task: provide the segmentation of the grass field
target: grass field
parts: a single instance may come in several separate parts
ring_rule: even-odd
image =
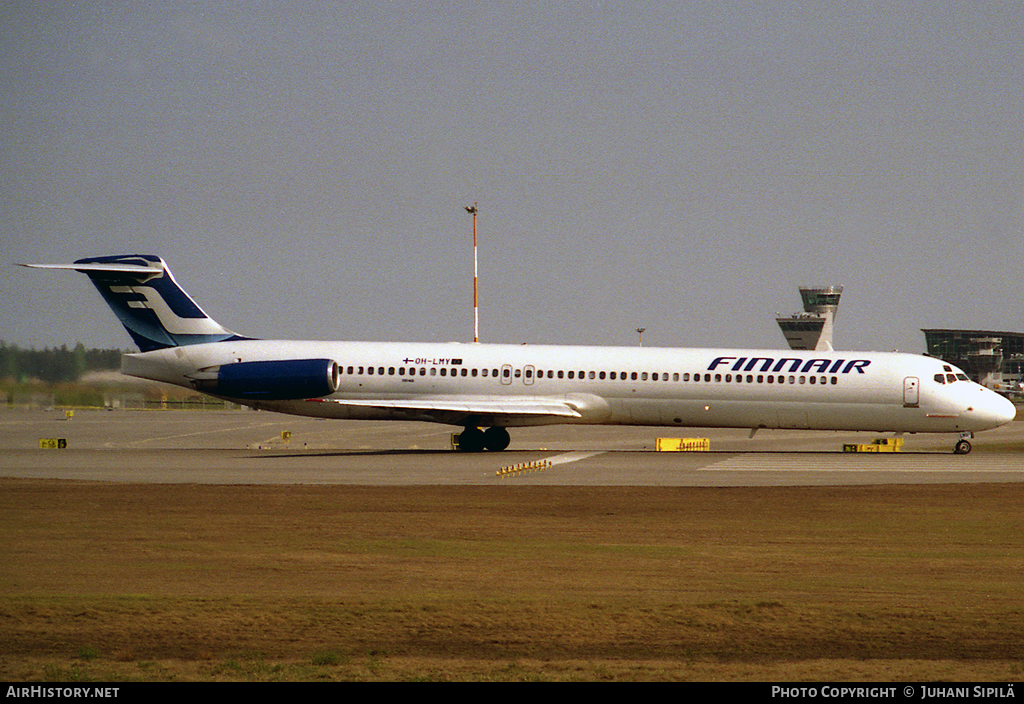
[[[0,480],[0,680],[917,680],[1018,680],[1024,671],[1024,486],[1018,484],[777,488],[238,486],[150,485]]]

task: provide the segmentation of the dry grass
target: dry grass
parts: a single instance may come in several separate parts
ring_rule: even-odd
[[[0,480],[0,679],[113,680],[534,680],[1019,680],[1024,664],[1024,529],[1024,485],[761,488],[212,486],[114,484]]]

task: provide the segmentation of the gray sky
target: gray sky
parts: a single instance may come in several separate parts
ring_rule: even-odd
[[[13,262],[69,262],[82,256],[135,253],[160,254],[199,304],[222,324],[245,335],[312,339],[472,340],[472,218],[462,208],[479,201],[481,340],[633,345],[640,325],[647,345],[786,347],[773,317],[799,311],[798,285],[845,285],[835,336],[836,348],[924,350],[922,326],[1024,330],[1022,267],[1024,263],[1024,7],[1021,2],[448,2],[99,2],[16,2],[0,7],[1,296],[0,339],[27,347],[72,344],[128,348],[131,341],[83,275],[14,268]]]

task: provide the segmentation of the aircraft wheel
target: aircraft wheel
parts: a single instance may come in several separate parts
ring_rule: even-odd
[[[486,449],[492,451],[502,451],[506,449],[510,443],[510,436],[506,429],[499,427],[492,427],[483,432],[483,444]]]
[[[471,427],[466,429],[460,434],[459,441],[459,450],[465,452],[478,452],[484,449],[485,443],[485,436],[483,431],[475,427]]]
[[[967,454],[971,452],[972,447],[971,443],[966,440],[959,440],[956,444],[954,450],[954,454]]]

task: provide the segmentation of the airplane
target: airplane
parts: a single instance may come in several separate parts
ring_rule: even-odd
[[[610,424],[644,426],[745,428],[752,438],[759,429],[792,429],[959,434],[953,452],[968,453],[974,433],[1004,425],[1016,416],[1012,402],[970,380],[961,370],[935,357],[899,353],[749,349],[618,347],[471,343],[265,340],[236,334],[210,318],[177,283],[164,260],[156,255],[116,255],[80,259],[71,264],[24,264],[33,268],[75,270],[88,276],[141,351],[122,355],[122,370],[126,375],[173,384],[256,409],[319,418],[424,421],[463,427],[457,442],[459,451],[503,451],[511,443],[507,428],[553,424]]]

